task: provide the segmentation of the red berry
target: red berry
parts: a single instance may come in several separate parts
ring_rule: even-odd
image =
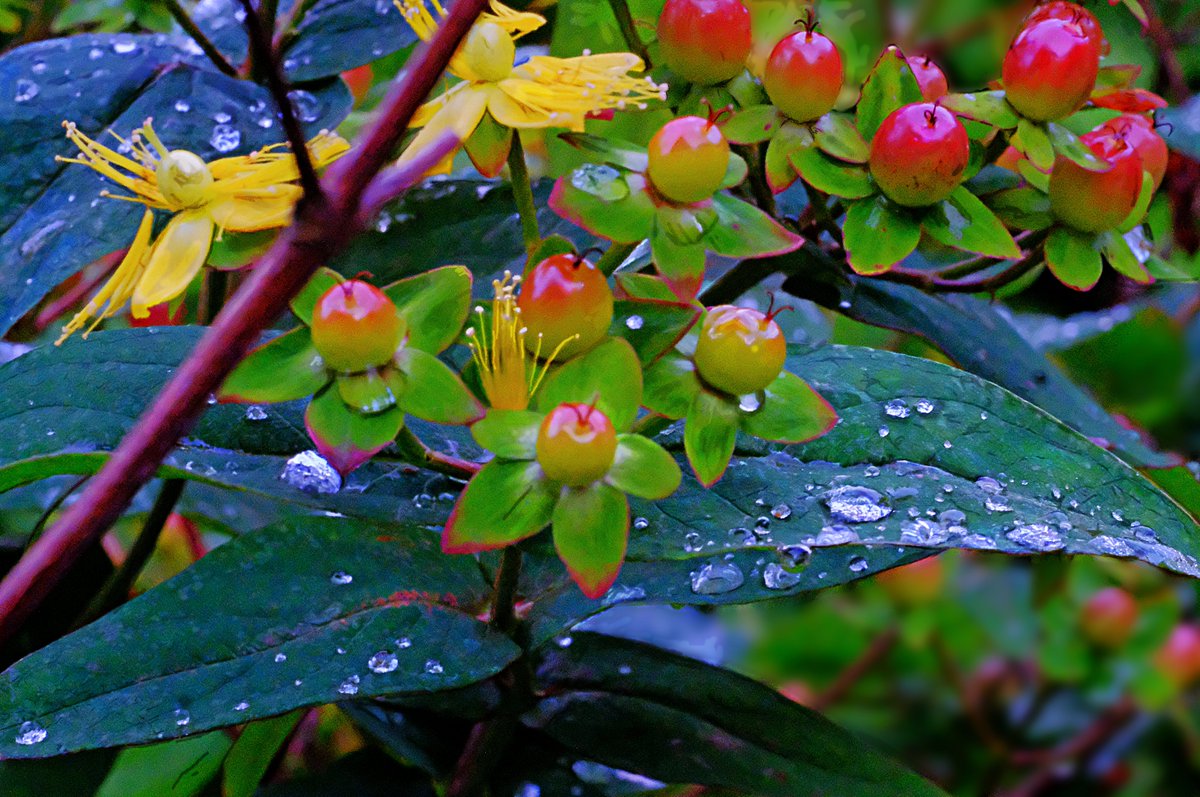
[[[740,0],[667,0],[657,26],[657,35],[663,59],[670,69],[692,83],[709,85],[726,81],[741,73],[752,46],[750,13]]]
[[[709,309],[700,331],[693,359],[698,373],[703,380],[714,388],[733,395],[745,395],[764,389],[780,375],[786,358],[786,341],[781,329],[771,316],[756,310],[729,305],[721,305]]]
[[[1173,628],[1169,636],[1155,654],[1153,660],[1156,667],[1167,679],[1180,688],[1190,684],[1200,677],[1200,628],[1191,624],[1180,624]]]
[[[1003,60],[1002,75],[1008,101],[1025,117],[1038,121],[1052,121],[1068,116],[1079,108],[1089,97],[1095,85],[1099,67],[1100,47],[1078,23],[1050,17],[1029,25],[1016,36]]]
[[[612,466],[615,456],[617,441],[616,433],[608,417],[596,407],[579,403],[565,403],[559,405],[547,415],[540,426],[536,444],[537,461],[549,479],[574,487],[585,486],[603,478]]]
[[[1103,55],[1109,52],[1109,45],[1105,37],[1100,23],[1093,13],[1080,5],[1062,0],[1054,0],[1037,7],[1027,16],[1024,22],[1025,27],[1046,19],[1057,19],[1078,24],[1085,34],[1095,42]]]
[[[657,191],[669,200],[682,203],[692,203],[708,199],[719,188],[728,168],[730,153],[729,145],[714,119],[706,119],[696,116],[685,116],[667,122],[651,139],[648,150],[649,160],[647,175]]]
[[[1168,163],[1169,155],[1167,144],[1154,128],[1153,123],[1146,117],[1135,114],[1125,114],[1104,124],[1098,129],[1112,132],[1123,140],[1136,151],[1142,162],[1143,170],[1150,173],[1154,181],[1154,190],[1159,188],[1165,175]]]
[[[949,89],[947,80],[942,70],[927,56],[906,59],[913,72],[921,91],[922,97],[928,102],[934,102],[947,94]]]
[[[943,200],[958,186],[969,163],[970,149],[967,133],[960,121],[948,110],[932,103],[916,103],[899,108],[884,119],[871,143],[869,166],[871,174],[885,195],[896,203],[907,206],[927,206]]]
[[[1085,636],[1095,644],[1103,647],[1115,649],[1124,645],[1131,635],[1138,618],[1138,607],[1136,599],[1127,591],[1118,587],[1110,587],[1098,591],[1087,600],[1082,609],[1080,623]]]
[[[527,330],[525,341],[530,352],[547,358],[557,350],[562,357],[570,357],[592,347],[606,336],[613,317],[613,295],[603,274],[588,260],[574,254],[559,254],[547,258],[535,266],[526,279],[517,300],[523,323]]]
[[[398,314],[394,303],[379,289],[368,283],[355,279],[346,281],[332,287],[317,301],[313,314],[311,329],[313,344],[328,366],[342,372],[358,372],[387,363],[402,343],[407,330],[405,322]]]
[[[1050,177],[1049,194],[1052,211],[1060,221],[1083,232],[1097,233],[1114,229],[1130,215],[1139,197],[1142,183],[1142,163],[1135,149],[1113,132],[1101,129],[1084,135],[1081,140],[1098,156],[1112,164],[1112,168],[1104,172],[1090,172],[1066,158],[1058,157]]]
[[[895,602],[903,606],[912,606],[926,604],[934,600],[940,595],[944,580],[944,572],[940,557],[932,556],[909,565],[885,571],[877,576],[876,580]]]
[[[832,110],[842,89],[844,75],[842,59],[836,47],[828,37],[809,29],[790,34],[775,45],[767,61],[763,76],[763,86],[772,102],[785,114],[794,120],[803,122],[817,119]]]

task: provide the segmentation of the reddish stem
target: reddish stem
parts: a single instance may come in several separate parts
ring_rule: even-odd
[[[91,479],[81,499],[68,508],[0,582],[0,644],[9,639],[77,559],[121,515],[139,489],[153,476],[162,460],[202,414],[209,397],[316,270],[347,245],[359,228],[354,224],[362,194],[390,158],[417,109],[436,84],[458,46],[485,5],[486,0],[458,0],[432,40],[413,56],[405,78],[396,84],[362,144],[331,169],[322,182],[322,192],[299,207],[295,223],[280,236],[187,359],[96,476]],[[410,185],[436,164],[442,154],[425,151],[406,166]]]

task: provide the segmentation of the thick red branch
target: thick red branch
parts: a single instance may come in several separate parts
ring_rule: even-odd
[[[150,479],[181,436],[189,431],[205,408],[207,398],[217,390],[232,369],[318,268],[344,247],[359,229],[354,221],[363,192],[390,158],[418,107],[435,86],[450,59],[487,0],[458,0],[433,39],[415,54],[361,144],[325,175],[319,200],[300,205],[295,223],[279,237],[197,346],[76,502],[37,540],[0,584],[0,643],[8,639],[88,546],[119,518],[139,489]],[[409,163],[411,181],[416,182],[444,153],[429,152]]]

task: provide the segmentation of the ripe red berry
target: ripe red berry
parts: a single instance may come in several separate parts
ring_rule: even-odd
[[[934,102],[947,94],[949,89],[947,80],[942,70],[927,56],[906,59],[913,72],[921,91],[922,97],[928,102]]]
[[[1153,660],[1155,667],[1179,689],[1194,682],[1200,675],[1200,628],[1192,624],[1180,624],[1173,628],[1169,636],[1154,655]]]
[[[803,122],[817,119],[827,113],[834,107],[843,85],[844,75],[842,59],[836,47],[828,37],[809,29],[792,33],[776,44],[767,61],[763,76],[763,86],[772,102],[785,114],[794,120]]]
[[[1127,591],[1118,587],[1110,587],[1098,591],[1089,598],[1083,606],[1080,618],[1080,625],[1086,637],[1098,646],[1114,649],[1123,646],[1128,640],[1138,619],[1138,607],[1136,599]]]
[[[1169,156],[1167,144],[1156,131],[1152,122],[1146,117],[1135,114],[1124,114],[1104,124],[1098,129],[1112,132],[1133,148],[1141,159],[1143,170],[1150,173],[1154,181],[1154,189],[1157,190],[1161,184],[1166,172]]]
[[[940,595],[944,580],[944,572],[940,557],[932,556],[914,563],[880,573],[876,578],[877,583],[885,590],[894,601],[903,606],[913,606],[926,604],[934,600]]]
[[[1053,0],[1037,7],[1026,17],[1023,27],[1028,26],[1046,19],[1057,19],[1078,24],[1085,34],[1095,42],[1103,55],[1109,53],[1109,45],[1105,37],[1100,23],[1093,13],[1080,5],[1064,0]]]
[[[657,26],[657,36],[663,59],[670,69],[692,83],[709,85],[726,81],[741,73],[752,46],[750,13],[740,0],[667,0]]]
[[[708,384],[717,389],[733,395],[745,395],[764,389],[780,375],[786,358],[786,341],[782,331],[774,319],[776,313],[766,314],[756,310],[729,305],[710,307],[700,330],[694,356],[694,360],[699,376]]]
[[[354,279],[335,285],[319,298],[314,309],[311,328],[313,344],[328,366],[342,372],[358,372],[387,363],[402,343],[407,330],[404,320],[398,315],[395,305],[382,291],[366,282]]]
[[[1112,168],[1104,172],[1090,172],[1062,156],[1057,159],[1049,180],[1049,195],[1052,213],[1062,222],[1083,232],[1098,233],[1116,228],[1132,212],[1140,193],[1142,182],[1142,162],[1135,149],[1113,132],[1101,129],[1084,135],[1081,140],[1098,156],[1112,164]]]
[[[547,358],[557,350],[562,357],[570,357],[592,347],[606,336],[613,317],[613,295],[603,274],[588,259],[572,254],[559,254],[547,258],[536,265],[525,280],[517,301],[523,323],[527,330],[525,338],[526,348],[536,355]]]
[[[958,186],[969,163],[970,153],[969,139],[961,122],[948,110],[932,103],[916,103],[899,108],[884,119],[871,143],[869,165],[871,174],[885,195],[896,203],[907,206],[922,206],[934,204],[944,199]]]
[[[596,407],[579,403],[565,403],[559,405],[547,415],[540,426],[536,444],[537,461],[549,479],[574,487],[585,486],[603,478],[613,464],[617,442],[616,433],[608,417]]]
[[[649,144],[648,177],[657,191],[669,200],[682,203],[693,203],[708,199],[719,188],[728,168],[730,147],[714,118],[706,119],[696,116],[686,116],[669,121],[654,135]]]
[[[1089,97],[1095,85],[1099,67],[1100,47],[1083,29],[1079,23],[1051,17],[1026,26],[1016,37],[1005,56],[1002,69],[1002,77],[1008,101],[1025,117],[1038,121],[1052,121],[1068,116],[1079,108]]]

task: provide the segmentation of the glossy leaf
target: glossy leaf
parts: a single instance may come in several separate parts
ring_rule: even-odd
[[[644,387],[643,404],[652,412],[674,419],[682,418],[687,414],[698,392],[703,389],[692,360],[677,352],[671,352],[646,368],[644,375]]]
[[[215,778],[232,743],[227,735],[220,733],[210,733],[182,740],[123,750],[117,756],[112,769],[96,793],[96,797],[156,797],[163,794],[180,795],[184,797],[199,794]]]
[[[470,312],[472,280],[471,273],[463,266],[445,266],[403,279],[384,287],[383,291],[396,305],[399,313],[407,323],[407,343],[411,347],[435,354],[449,346],[460,334]]]
[[[1051,213],[1049,198],[1046,193],[1030,186],[1002,190],[988,196],[988,207],[1009,227],[1026,230],[1037,230],[1046,229],[1055,222]]]
[[[169,739],[343,699],[347,682],[357,687],[359,697],[420,693],[464,686],[496,673],[519,653],[514,644],[474,618],[474,609],[487,601],[488,587],[471,559],[440,555],[435,536],[419,526],[408,527],[399,538],[395,526],[377,527],[340,518],[305,517],[235,539],[210,553],[185,572],[97,621],[13,665],[6,674],[11,686],[0,698],[0,753],[7,757],[38,757],[76,750]],[[33,745],[15,744],[17,730],[23,722],[36,722],[48,732],[43,742]],[[70,661],[89,673],[89,678],[62,678],[58,662]],[[240,601],[237,622],[229,622],[230,599],[253,595],[253,604]],[[447,637],[460,641],[454,647],[441,644]],[[408,648],[396,645],[400,637],[410,640]]]
[[[794,150],[790,157],[791,164],[804,181],[821,191],[832,195],[850,199],[862,198],[875,193],[876,189],[866,169],[862,166],[833,159],[816,147],[810,147]]]
[[[301,718],[301,712],[293,712],[276,717],[249,724],[243,730],[224,760],[223,792],[226,797],[252,797],[281,747],[292,733]]]
[[[714,196],[712,202],[717,214],[717,222],[707,230],[704,239],[705,244],[711,251],[730,257],[757,257],[781,254],[793,250],[801,245],[804,239],[790,231],[755,206],[731,195],[722,193]]]
[[[1139,283],[1150,283],[1152,279],[1123,236],[1117,233],[1110,232],[1103,235],[1101,241],[1101,245],[1104,256],[1108,263],[1119,273]]]
[[[354,411],[347,407],[339,390],[330,387],[311,400],[305,413],[305,427],[321,455],[343,476],[354,470],[393,441],[404,423],[404,413],[395,405],[388,410],[369,415]]]
[[[1077,136],[1064,126],[1051,122],[1045,126],[1055,153],[1086,170],[1096,172],[1104,172],[1111,169],[1112,165],[1102,158],[1098,156]]]
[[[655,217],[655,206],[646,191],[646,180],[641,174],[620,172],[612,166],[587,164],[576,169],[572,174],[557,181],[548,201],[549,207],[561,217],[595,234],[619,243],[634,243],[650,236]]]
[[[580,150],[588,154],[591,160],[618,167],[622,170],[636,172],[645,172],[648,167],[648,156],[645,150],[595,135],[584,133],[564,133],[558,137]]]
[[[606,480],[623,492],[650,500],[666,498],[678,488],[682,477],[680,468],[672,456],[656,443],[638,434],[625,434],[618,437],[618,445],[615,458]]]
[[[469,424],[483,417],[485,410],[482,404],[474,396],[455,372],[435,356],[419,349],[409,346],[401,349],[395,356],[396,369],[403,374],[403,390],[397,393],[397,401],[404,412],[426,420],[446,424]]]
[[[1057,279],[1065,285],[1074,289],[1084,291],[1091,289],[1098,282],[1102,272],[1101,256],[1095,245],[1095,236],[1063,227],[1056,227],[1051,232],[1045,243],[1045,252],[1046,264]]]
[[[536,533],[549,524],[560,490],[546,479],[536,462],[493,460],[485,465],[470,481],[457,502],[445,526],[442,544],[443,550],[449,553],[472,553],[505,546]]]
[[[889,46],[875,63],[863,86],[857,109],[857,127],[863,138],[870,141],[886,117],[901,106],[922,101],[920,88],[910,66],[906,62],[902,53],[895,46]]]
[[[292,300],[289,305],[294,315],[307,326],[311,326],[316,305],[320,298],[340,281],[339,275],[331,269],[321,267]]]
[[[1012,129],[1018,127],[1019,117],[1007,100],[1002,90],[957,94],[952,93],[940,98],[940,104],[959,116],[1004,129]]]
[[[553,513],[553,535],[555,547],[572,578],[587,597],[600,598],[615,581],[624,558],[629,524],[628,501],[620,490],[601,482],[586,487],[564,489]]]
[[[1016,137],[1013,142],[1016,148],[1024,154],[1035,167],[1044,172],[1048,172],[1053,166],[1055,158],[1054,146],[1046,129],[1038,124],[1022,117],[1018,123]]]
[[[859,274],[878,274],[886,271],[909,255],[916,249],[921,237],[921,223],[912,211],[898,206],[881,195],[857,200],[849,206],[843,228],[844,241],[849,264]]]
[[[233,371],[222,386],[220,396],[223,401],[274,403],[300,399],[317,393],[330,379],[330,374],[313,344],[308,327],[300,327],[277,337],[253,350]]]
[[[787,120],[768,143],[764,158],[766,178],[770,187],[774,193],[780,193],[797,180],[796,170],[792,165],[792,157],[800,150],[814,146],[814,138],[809,128]]]
[[[756,410],[741,413],[741,428],[757,437],[765,440],[796,443],[809,441],[828,432],[839,421],[836,413],[826,400],[799,377],[786,371],[766,388],[763,399]]]
[[[818,148],[833,158],[852,163],[866,164],[869,154],[869,147],[857,128],[853,117],[848,114],[831,112],[818,119],[813,126],[815,142]]]
[[[997,216],[980,200],[964,186],[959,186],[951,193],[950,197],[934,206],[922,219],[922,230],[936,241],[950,247],[978,254],[1000,258],[1018,258],[1021,253],[1012,236]]]
[[[501,458],[531,460],[535,458],[538,433],[544,416],[541,412],[493,409],[488,411],[487,415],[471,426],[471,434],[481,446]]]
[[[597,407],[607,415],[614,428],[620,431],[628,428],[634,421],[641,402],[642,386],[641,366],[636,354],[627,342],[619,338],[609,338],[586,353],[570,361],[550,374],[545,380],[537,396],[537,408],[545,413],[564,402],[590,403],[595,400]]]
[[[704,246],[697,242],[688,243],[679,241],[674,233],[664,228],[656,221],[650,240],[655,267],[664,281],[681,301],[691,301],[698,293],[703,280],[706,263],[706,251]]]
[[[721,125],[721,131],[730,143],[743,144],[754,144],[768,141],[786,120],[773,105],[756,105],[739,111]]]
[[[614,316],[609,335],[624,337],[637,353],[643,365],[649,364],[674,346],[691,328],[700,315],[700,310],[695,305],[678,301],[672,293],[669,300],[655,299],[637,300],[633,299],[617,300],[614,306]]]
[[[696,393],[688,410],[685,423],[684,439],[688,460],[701,483],[709,487],[720,478],[727,468],[734,451],[735,437],[739,422],[738,408],[735,399],[713,393],[707,390],[702,390]]]

